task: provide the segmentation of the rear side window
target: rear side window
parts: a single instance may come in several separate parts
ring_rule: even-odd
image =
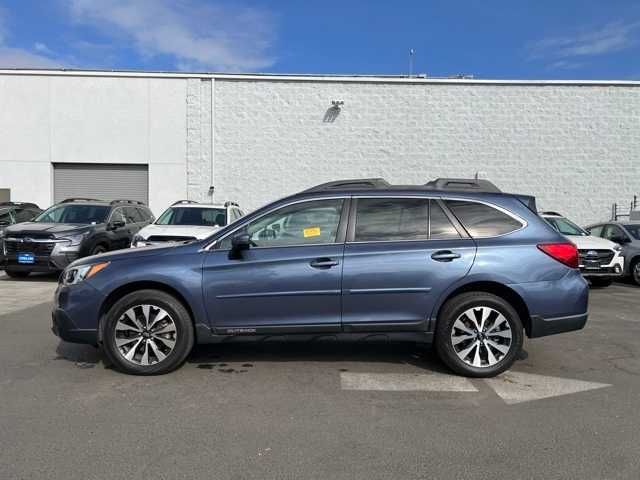
[[[456,217],[472,237],[490,237],[502,235],[512,232],[519,229],[523,226],[518,220],[495,208],[484,204],[470,201],[446,200],[447,205]]]
[[[133,207],[124,207],[123,209],[127,224],[143,222],[143,219],[137,208]]]
[[[380,198],[370,199],[362,198],[357,201],[357,208],[355,230],[355,241],[372,241],[415,240],[428,240],[428,213],[429,199],[397,198]]]
[[[142,221],[147,222],[152,220],[152,217],[151,212],[143,208],[137,208],[138,213],[142,219]]]

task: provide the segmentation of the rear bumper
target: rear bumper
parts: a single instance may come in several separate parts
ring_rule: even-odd
[[[535,338],[583,329],[587,321],[588,316],[587,312],[583,314],[551,318],[546,318],[539,316],[531,316],[531,328],[529,336],[531,338]]]

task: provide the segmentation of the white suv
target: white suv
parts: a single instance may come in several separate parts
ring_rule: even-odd
[[[557,212],[541,212],[540,216],[560,233],[570,239],[577,247],[579,251],[580,269],[583,275],[595,286],[609,286],[614,278],[622,276],[624,265],[624,259],[621,246],[608,240],[590,235],[589,233]]]
[[[133,238],[131,247],[140,247],[159,244],[166,242],[175,242],[202,239],[206,238],[219,229],[244,216],[237,203],[228,201],[223,204],[202,204],[188,200],[181,200],[174,203],[153,223],[140,230]]]

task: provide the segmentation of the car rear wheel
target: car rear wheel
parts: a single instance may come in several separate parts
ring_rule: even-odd
[[[19,271],[7,269],[6,268],[5,272],[9,277],[14,278],[25,278],[29,276],[30,272],[28,271]]]
[[[461,375],[471,377],[491,377],[499,374],[510,368],[521,350],[523,342],[523,326],[518,314],[512,306],[502,298],[485,292],[469,292],[454,297],[444,305],[439,316],[436,332],[435,346],[441,360],[455,372]]]
[[[174,297],[164,292],[155,290],[141,290],[127,295],[115,303],[105,316],[103,327],[103,348],[107,357],[118,370],[126,373],[138,375],[154,375],[168,373],[182,365],[194,345],[194,333],[190,315],[182,303]]]

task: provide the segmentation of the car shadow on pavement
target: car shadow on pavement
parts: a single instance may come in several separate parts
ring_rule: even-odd
[[[197,345],[187,360],[188,364],[193,364],[202,369],[216,369],[230,373],[234,371],[229,364],[251,367],[261,363],[302,362],[349,363],[380,363],[415,366],[433,373],[451,373],[440,361],[431,347],[404,343],[374,343],[302,342],[267,342],[263,343]],[[340,371],[348,371],[344,367]]]
[[[58,281],[59,275],[58,273],[33,273],[28,276],[29,277],[16,279],[17,278],[12,278],[7,275],[0,269],[0,282],[8,282],[41,283],[53,283]]]
[[[75,363],[77,367],[86,368],[92,368],[102,361],[104,362],[104,357],[98,348],[96,348],[90,345],[69,343],[61,340],[56,348],[57,360],[66,360]]]

